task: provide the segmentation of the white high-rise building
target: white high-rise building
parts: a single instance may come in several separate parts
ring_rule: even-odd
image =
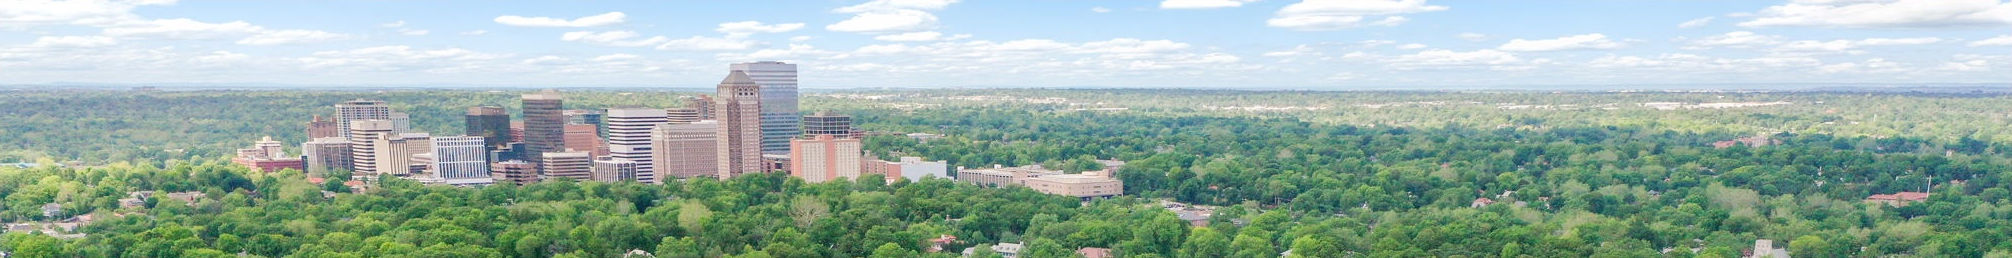
[[[354,121],[367,120],[391,120],[393,111],[382,101],[359,99],[335,104],[337,114],[335,118],[338,132],[341,137],[348,138],[352,136],[352,126]]]
[[[432,138],[432,176],[442,179],[449,185],[485,185],[494,183],[489,171],[489,165],[486,161],[486,150],[484,138],[477,136],[444,136]]]
[[[763,154],[787,155],[790,151],[790,140],[801,135],[801,115],[798,110],[799,99],[797,65],[774,61],[758,61],[760,62],[736,63],[731,65],[731,70],[745,72],[760,88],[761,105],[760,109],[761,129],[762,133],[761,150]]]
[[[665,109],[649,108],[613,108],[606,110],[604,119],[607,126],[607,144],[609,148],[609,156],[634,162],[636,169],[635,180],[642,182],[655,182],[656,173],[651,140],[651,135],[654,128],[668,122],[668,117]]]

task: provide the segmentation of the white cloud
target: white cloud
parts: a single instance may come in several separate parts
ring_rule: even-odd
[[[1164,9],[1207,9],[1218,8],[1239,7],[1246,3],[1255,2],[1258,0],[1165,0],[1159,3],[1159,8]]]
[[[1497,48],[1504,51],[1521,52],[1532,52],[1578,50],[1592,50],[1615,49],[1625,47],[1622,43],[1616,42],[1599,33],[1568,36],[1552,39],[1529,40],[1521,39],[1513,39]]]
[[[38,48],[88,47],[98,47],[114,45],[118,43],[115,38],[102,36],[44,36],[39,38],[33,43],[27,45],[27,47]]]
[[[1475,42],[1487,40],[1489,36],[1485,34],[1469,32],[1465,32],[1456,35],[1455,37],[1462,40],[1471,41],[1475,41]]]
[[[247,35],[263,31],[265,28],[241,21],[236,21],[224,23],[210,23],[186,19],[161,19],[125,26],[105,28],[102,33],[109,36],[128,38],[183,39],[212,39]]]
[[[789,41],[794,42],[800,42],[807,41],[813,39],[813,37],[811,36],[797,36],[789,38]]]
[[[524,27],[596,27],[620,24],[626,22],[626,15],[621,12],[610,12],[602,14],[583,17],[571,20],[557,18],[543,17],[527,17],[512,15],[506,15],[497,17],[493,21],[500,24]]]
[[[833,12],[846,13],[856,13],[876,11],[910,9],[915,10],[940,10],[951,4],[958,2],[958,0],[875,0],[863,4],[838,8]]]
[[[1988,39],[1970,42],[1966,45],[1973,47],[1986,46],[1999,46],[2012,45],[2012,35],[2003,35]]]
[[[250,45],[276,45],[293,44],[314,43],[350,39],[355,37],[350,35],[314,30],[269,30],[240,40],[236,42],[237,44]]]
[[[644,59],[640,56],[631,54],[621,53],[613,54],[598,56],[589,60],[599,62],[622,61],[633,60],[637,60]]]
[[[1321,54],[1318,50],[1308,45],[1301,44],[1294,47],[1293,49],[1281,51],[1267,52],[1262,54],[1262,56],[1269,57],[1291,57],[1315,55]]]
[[[398,21],[386,23],[380,24],[378,25],[382,27],[392,28],[405,26],[407,24],[406,21],[400,20]]]
[[[1763,46],[1779,44],[1781,40],[1779,36],[1767,35],[1762,35],[1747,31],[1735,31],[1719,35],[1710,36],[1703,38],[1691,41],[1683,48],[1696,50],[1718,48],[1751,48]]]
[[[1425,0],[1305,0],[1302,2],[1289,5],[1276,12],[1276,16],[1267,21],[1268,26],[1300,30],[1333,30],[1371,26],[1393,26],[1406,22],[1406,18],[1391,15],[1448,10],[1445,6],[1426,5]],[[1382,19],[1365,24],[1364,22],[1368,16],[1388,16]]]
[[[403,35],[412,36],[424,36],[430,34],[430,30],[424,30],[405,28],[399,29],[399,34]]]
[[[1111,9],[1103,7],[1094,7],[1090,9],[1092,12],[1099,13],[1108,13],[1112,11]]]
[[[1773,50],[1777,52],[1799,53],[1815,53],[1838,52],[1857,54],[1865,53],[1858,48],[1869,46],[1920,45],[1941,42],[1941,38],[1926,37],[1928,38],[1871,38],[1856,40],[1835,40],[1827,41],[1801,40],[1784,43]]]
[[[1412,54],[1404,55],[1385,60],[1389,64],[1401,68],[1442,67],[1481,66],[1495,66],[1512,65],[1524,60],[1511,53],[1492,50],[1480,50],[1468,52],[1460,52],[1440,49],[1442,50],[1428,50]]]
[[[684,51],[707,51],[730,50],[741,50],[753,48],[762,45],[758,42],[748,40],[729,38],[718,38],[698,36],[688,38],[669,40],[655,47],[659,50]]]
[[[436,73],[451,71],[463,71],[483,67],[487,61],[508,58],[510,54],[487,53],[458,48],[430,49],[418,49],[401,45],[371,47],[340,51],[321,51],[296,60],[308,69],[338,68],[350,68],[382,71],[403,70],[419,70]]]
[[[1882,58],[1874,58],[1861,62],[1849,62],[1826,65],[1819,67],[1818,71],[1822,73],[1871,73],[1875,74],[1892,73],[1899,73],[1911,71],[1910,65],[1889,61]]]
[[[547,55],[520,61],[521,64],[530,65],[560,65],[565,64],[571,59],[551,55]]]
[[[1410,44],[1405,44],[1395,47],[1396,49],[1405,50],[1411,50],[1427,48],[1428,46],[1423,44],[1415,43],[1408,43]]]
[[[968,38],[972,36],[971,34],[959,34],[946,36],[942,33],[933,31],[925,31],[923,32],[914,32],[898,34],[883,35],[874,37],[875,40],[904,42],[927,41],[934,41],[957,40]]]
[[[765,49],[746,54],[728,53],[717,54],[716,57],[721,60],[732,61],[778,60],[783,60],[809,56],[826,55],[832,52],[817,49],[812,45],[792,44],[787,49]]]
[[[107,26],[138,21],[142,18],[130,12],[135,7],[149,5],[170,5],[174,1],[68,1],[22,0],[20,1],[7,1],[5,5],[0,5],[0,28],[24,28],[28,26],[62,24],[97,26]]]
[[[1690,54],[1665,54],[1654,57],[1621,56],[1609,55],[1586,62],[1586,66],[1610,73],[1624,72],[1617,69],[1634,69],[1654,71],[1672,71],[1692,73],[1702,72],[1716,76],[1725,76],[1725,72],[1741,72],[1745,73],[1766,72],[1778,73],[1785,72],[1802,72],[1824,64],[1819,60],[1807,57],[1782,57],[1776,56],[1748,58],[1716,58]],[[1662,75],[1693,76],[1685,73],[1653,73]]]
[[[1937,28],[1960,27],[2001,27],[2012,23],[2012,2],[1996,0],[1855,0],[1851,1],[1831,0],[1798,0],[1787,4],[1768,7],[1756,13],[1756,18],[1737,24],[1744,27],[1828,27],[1851,28]]]
[[[1142,40],[1131,38],[1118,38],[1109,40],[1083,43],[1077,47],[1077,52],[1096,53],[1109,53],[1118,54],[1167,52],[1185,49],[1191,46],[1189,44],[1165,40]]]
[[[468,31],[459,33],[459,35],[470,36],[486,35],[485,34],[489,32],[485,30],[481,30],[477,29],[479,30]]]
[[[760,33],[779,33],[792,31],[803,28],[805,24],[801,23],[767,24],[757,21],[743,21],[735,22],[722,23],[714,30],[733,36],[745,36]]]
[[[1682,28],[1696,28],[1706,26],[1717,17],[1709,16],[1707,17],[1699,18],[1686,21],[1681,23],[1676,26]]]
[[[647,38],[637,39],[640,35],[633,31],[603,31],[599,32],[589,31],[576,31],[562,34],[560,38],[562,41],[579,42],[597,45],[621,47],[635,47],[655,45],[664,43],[671,40],[665,37],[660,36]]]
[[[938,18],[928,11],[940,10],[957,1],[953,0],[876,0],[862,4],[838,8],[832,11],[842,13],[853,13],[854,16],[846,20],[825,26],[827,30],[843,32],[876,33],[910,32],[935,29]]]
[[[1397,42],[1392,40],[1365,40],[1360,42],[1361,46],[1365,48],[1369,48],[1378,46],[1383,45],[1394,44]]]
[[[860,13],[852,18],[826,26],[827,30],[846,32],[855,32],[878,33],[912,31],[933,29],[937,21],[937,17],[928,12],[916,10],[891,10]]]

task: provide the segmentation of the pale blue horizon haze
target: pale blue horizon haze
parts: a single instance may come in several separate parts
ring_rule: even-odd
[[[0,1],[0,85],[115,84],[315,85],[330,88],[378,86],[533,87],[710,87],[724,77],[729,63],[774,60],[799,64],[804,89],[884,87],[1154,87],[1334,90],[1381,89],[1517,88],[1521,85],[1825,85],[2006,84],[2012,76],[2012,2],[2003,0],[1600,1],[1352,0],[991,1],[968,0],[740,1],[51,1]]]

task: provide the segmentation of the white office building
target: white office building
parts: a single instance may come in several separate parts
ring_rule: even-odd
[[[631,161],[635,163],[635,180],[643,182],[655,182],[657,165],[654,161],[651,138],[652,131],[659,125],[669,122],[666,110],[654,108],[614,108],[606,110],[604,118],[607,128],[607,145],[609,149],[609,157]]]

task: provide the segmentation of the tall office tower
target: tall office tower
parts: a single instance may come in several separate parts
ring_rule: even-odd
[[[525,126],[523,121],[514,121],[510,123],[510,138],[510,142],[523,143],[525,140],[524,136],[525,132]]]
[[[696,120],[714,120],[712,107],[715,102],[711,96],[703,94],[699,94],[685,99],[685,108],[692,109],[697,112],[699,118]]]
[[[388,135],[394,134],[392,128],[391,121],[380,119],[364,120],[351,121],[348,132],[352,156],[352,166],[350,170],[354,172],[352,177],[361,179],[370,178],[377,172],[381,161],[374,141]]]
[[[581,181],[591,180],[591,172],[593,159],[590,153],[582,151],[565,151],[561,152],[550,152],[542,153],[540,179],[571,178]]]
[[[608,146],[603,142],[599,136],[597,128],[593,125],[587,124],[569,124],[564,126],[564,148],[579,151],[587,152],[594,156],[607,156],[609,152]]]
[[[446,185],[483,185],[493,182],[489,169],[487,158],[486,143],[483,137],[475,136],[444,136],[432,138],[431,146],[432,152],[432,176],[445,180]]]
[[[759,86],[743,71],[732,71],[717,87],[718,92],[714,109],[718,120],[717,155],[718,177],[723,178],[731,178],[742,174],[763,172],[761,160],[761,154],[763,139],[761,112],[762,93]]]
[[[351,142],[344,138],[338,137],[323,137],[311,140],[302,144],[302,150],[306,165],[306,172],[315,177],[319,177],[335,170],[352,170],[351,160],[352,156],[351,149]]]
[[[337,114],[335,121],[338,128],[338,132],[341,137],[347,138],[351,137],[353,121],[364,120],[390,120],[392,111],[383,101],[357,99],[336,104]]]
[[[431,142],[432,137],[425,133],[393,133],[372,141],[377,160],[375,173],[388,173],[393,176],[406,177],[412,176],[416,172],[411,168],[416,164],[412,162],[414,157],[429,153],[433,150]],[[425,163],[416,163],[423,169]]]
[[[563,113],[566,116],[567,124],[579,124],[594,125],[597,129],[598,134],[597,137],[606,137],[606,131],[605,114],[599,110],[564,110]]]
[[[718,123],[713,120],[703,120],[687,124],[668,123],[658,126],[652,130],[651,138],[656,176],[649,183],[659,183],[672,178],[688,178],[704,176],[720,176],[718,148]]]
[[[809,116],[803,117],[803,132],[806,136],[825,135],[831,135],[843,138],[850,138],[852,134],[852,126],[851,117],[843,115],[830,114],[821,111]]]
[[[492,176],[497,183],[508,183],[521,185],[538,182],[540,179],[537,172],[538,168],[536,164],[527,162],[522,160],[508,160],[491,164]]]
[[[504,147],[510,142],[510,116],[503,107],[487,106],[470,107],[465,117],[465,135],[484,138],[486,149],[492,151]]]
[[[689,108],[670,108],[665,110],[667,121],[671,123],[683,124],[687,124],[702,120],[706,120],[704,115],[699,109]]]
[[[527,147],[524,153],[526,157],[535,163],[541,161],[542,153],[563,151],[566,146],[564,140],[566,119],[563,113],[562,97],[557,91],[548,89],[535,93],[522,96],[524,130],[523,141]]]
[[[655,108],[613,108],[605,110],[607,129],[607,144],[610,156],[635,162],[637,180],[643,182],[654,182],[655,174],[651,142],[651,133],[656,126],[669,122],[666,110]]]
[[[389,120],[392,120],[394,131],[398,133],[405,133],[411,131],[410,114],[399,112],[391,112]]]
[[[791,174],[812,183],[840,180],[855,179],[859,177],[862,168],[861,159],[861,143],[859,139],[851,138],[841,138],[835,135],[816,135],[806,139],[795,139],[791,141],[792,151],[788,160]]]
[[[762,153],[767,154],[787,155],[789,151],[789,140],[801,135],[800,121],[801,115],[798,111],[798,81],[796,65],[773,61],[761,61],[748,63],[738,63],[730,65],[732,70],[746,73],[760,88],[761,108]]]
[[[320,115],[314,115],[311,121],[307,123],[307,133],[310,139],[315,139],[329,137],[339,137],[343,135],[339,130],[341,129],[333,118],[326,119]]]
[[[593,168],[591,178],[592,180],[602,182],[616,182],[632,180],[639,180],[639,163],[634,161],[620,158],[606,157],[596,159],[593,163]]]

